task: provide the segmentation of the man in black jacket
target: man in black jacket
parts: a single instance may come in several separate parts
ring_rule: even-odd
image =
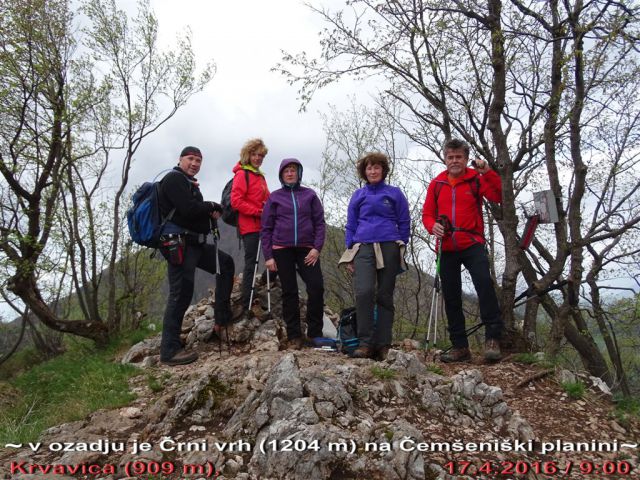
[[[181,152],[178,165],[162,179],[159,191],[159,204],[162,217],[166,218],[171,215],[162,232],[160,251],[168,262],[169,295],[163,321],[163,328],[160,352],[160,362],[169,365],[179,365],[191,363],[198,358],[197,352],[185,352],[180,337],[183,317],[191,301],[194,289],[194,279],[196,267],[216,275],[215,304],[214,310],[216,327],[227,324],[231,320],[230,297],[233,284],[234,264],[232,257],[224,252],[217,249],[212,239],[212,233],[222,210],[220,205],[214,202],[204,201],[195,176],[200,170],[202,162],[202,154],[197,147],[187,146]]]

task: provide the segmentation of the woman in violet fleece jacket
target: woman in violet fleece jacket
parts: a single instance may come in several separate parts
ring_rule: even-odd
[[[288,343],[288,349],[301,349],[305,344],[301,331],[298,290],[296,269],[305,283],[308,297],[307,306],[307,334],[309,338],[322,337],[324,294],[324,283],[319,258],[325,237],[324,211],[320,200],[312,189],[301,186],[303,167],[295,157],[282,160],[279,171],[279,179],[283,187],[271,193],[264,207],[261,219],[261,230],[260,235],[266,267],[273,272],[277,271],[282,285],[283,318],[286,324]]]
[[[395,287],[396,277],[401,271],[401,243],[408,244],[410,229],[410,218],[408,202],[400,188],[386,184],[385,180],[389,170],[389,158],[381,153],[368,153],[358,161],[357,170],[361,178],[367,182],[365,186],[354,192],[349,203],[345,239],[348,250],[359,244],[352,262],[347,267],[354,275],[353,281],[356,299],[356,315],[359,346],[352,355],[357,358],[373,358],[384,361],[391,345],[394,310],[393,296]],[[379,269],[377,260],[380,256],[385,265]]]

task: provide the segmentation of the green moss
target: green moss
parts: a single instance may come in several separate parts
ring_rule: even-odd
[[[371,367],[371,373],[376,377],[382,380],[392,379],[396,377],[396,372],[392,369],[381,367],[375,365]]]
[[[443,369],[438,365],[434,363],[429,363],[431,364],[426,365],[426,370],[439,375],[443,375],[444,373]]]
[[[194,410],[204,407],[208,403],[210,399],[213,399],[212,408],[223,399],[230,396],[234,393],[234,389],[229,385],[221,381],[215,376],[211,376],[207,384],[200,392],[193,405]]]
[[[533,354],[532,353],[524,352],[525,353],[520,353],[516,354],[512,357],[514,362],[526,364],[535,364],[539,361],[537,357]]]
[[[160,392],[160,391],[164,390],[164,386],[161,381],[154,376],[149,374],[147,376],[147,384],[150,390],[156,393]]]

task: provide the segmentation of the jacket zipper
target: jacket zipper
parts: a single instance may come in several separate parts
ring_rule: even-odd
[[[456,189],[457,185],[452,186],[452,218],[451,222],[452,232],[451,236],[453,245],[457,252],[458,248],[455,236],[456,230],[455,232],[456,216]]]
[[[296,200],[295,198],[293,189],[291,189],[291,194],[293,206],[294,214],[294,246],[297,246],[298,241],[297,224],[297,207]]]

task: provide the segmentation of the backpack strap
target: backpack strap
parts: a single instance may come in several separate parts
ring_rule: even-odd
[[[171,220],[176,210],[175,205],[170,211],[167,216],[163,218],[159,229],[159,234],[162,235],[162,232],[166,223]],[[160,183],[156,184],[155,189],[156,200],[159,206],[159,191],[160,185],[158,184]]]
[[[442,182],[436,181],[435,192],[434,190],[435,204],[435,218],[438,218],[439,214],[438,203],[438,198],[443,185],[442,186]]]
[[[473,178],[465,182],[469,183],[471,191],[474,196],[478,210],[478,214],[481,218],[483,214],[482,209],[483,201],[480,192],[480,182],[477,174]],[[437,219],[439,214],[438,207],[438,197],[443,186],[443,182],[437,181],[434,192],[436,209],[436,217]],[[479,235],[484,239],[484,233],[476,230],[468,229],[457,227],[452,227],[454,232],[456,231],[465,232],[472,234]]]
[[[239,229],[239,211],[238,213],[238,221],[236,224],[236,231],[238,242],[238,248],[240,249],[242,248],[241,241],[241,237]],[[250,171],[247,169],[243,169],[245,174],[245,178],[247,191],[248,193],[250,179],[249,181]]]
[[[169,175],[173,172],[180,173],[187,182],[189,186],[190,192],[193,196],[193,183],[184,172],[173,169],[169,169],[169,170],[161,180],[156,183],[155,191],[157,204],[159,205],[160,188],[163,180]],[[162,222],[159,229],[159,235],[161,235],[167,222],[171,220],[174,215],[176,210],[175,205],[169,212],[166,217],[162,218]],[[161,171],[155,178],[156,178],[165,171]],[[189,232],[189,230],[185,228],[185,232]]]

